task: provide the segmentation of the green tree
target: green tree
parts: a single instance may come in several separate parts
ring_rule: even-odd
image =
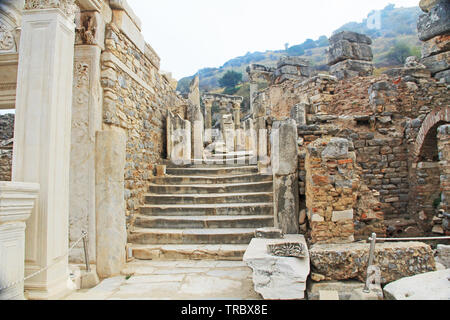
[[[222,87],[229,88],[233,88],[242,81],[242,77],[243,77],[242,73],[237,72],[233,71],[227,71],[219,81],[220,86]]]
[[[393,48],[389,51],[387,55],[387,59],[392,63],[398,65],[402,65],[409,56],[417,55],[417,50],[416,50],[408,45],[407,43],[403,42],[396,42]]]

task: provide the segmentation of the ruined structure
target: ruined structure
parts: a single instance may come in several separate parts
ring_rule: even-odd
[[[330,74],[315,74],[308,61],[295,57],[283,57],[275,69],[256,64],[249,66],[251,113],[243,120],[241,110],[242,97],[205,93],[200,93],[198,76],[193,79],[187,100],[177,94],[170,74],[159,70],[160,58],[141,34],[141,22],[125,1],[113,0],[3,1],[0,7],[0,73],[0,108],[16,108],[16,114],[0,118],[1,180],[0,197],[7,204],[0,213],[0,255],[9,257],[0,261],[0,288],[32,275],[24,282],[0,290],[0,297],[38,299],[60,299],[76,289],[77,276],[96,286],[97,280],[124,274],[133,258],[143,263],[152,260],[245,260],[253,270],[255,290],[268,299],[304,299],[308,277],[315,281],[364,280],[367,270],[368,244],[359,242],[375,232],[379,236],[409,236],[448,235],[450,98],[448,91],[448,1],[433,1],[418,22],[420,37],[425,41],[422,60],[409,58],[404,66],[373,77],[371,38],[350,31],[331,36],[328,54]],[[382,284],[437,269],[432,250],[426,243],[399,243],[378,245],[376,253]],[[297,257],[274,255],[260,246],[287,244],[302,247],[302,254]],[[88,234],[87,252],[92,269],[84,270],[83,231]],[[257,79],[267,80],[269,87],[258,92]],[[215,103],[219,103],[219,115],[212,114]],[[22,204],[19,214],[13,209]]]

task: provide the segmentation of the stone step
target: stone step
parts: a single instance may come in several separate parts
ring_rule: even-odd
[[[145,194],[145,204],[213,204],[238,203],[272,202],[273,198],[273,192],[260,192],[258,193],[231,193],[197,194]]]
[[[135,222],[135,226],[141,228],[170,228],[174,229],[197,228],[252,228],[273,227],[274,221],[273,215],[259,216],[260,215],[246,216],[169,216],[157,216],[151,217],[143,215],[137,215]]]
[[[248,246],[247,244],[227,245],[146,245],[138,245],[134,244],[132,247],[133,256],[137,259],[144,260],[215,260],[242,261],[242,258]]]
[[[178,164],[170,162],[166,162],[166,168],[170,169],[171,168],[194,168],[198,169],[209,168],[232,168],[250,166],[256,166],[258,161],[245,157],[245,158],[219,159],[213,159],[193,160],[189,163],[185,164]]]
[[[165,185],[157,184],[150,184],[149,189],[150,193],[159,194],[159,193],[166,194],[202,194],[221,193],[244,192],[273,192],[273,181],[266,181],[264,182],[245,183],[231,184],[216,184],[212,185],[206,184],[191,184],[179,185],[169,184]]]
[[[268,181],[273,181],[272,175],[250,174],[244,174],[246,175],[224,176],[219,176],[215,177],[209,176],[184,176],[170,175],[162,177],[155,177],[150,181],[154,184],[170,185],[199,184],[209,184],[213,185],[220,184],[245,183],[259,182]]]
[[[201,205],[195,204],[185,204],[181,205],[177,204],[173,205],[145,205],[140,208],[140,215],[157,216],[197,216],[201,215],[206,216],[235,215],[273,215],[273,202],[269,202],[267,203],[250,203],[228,204],[205,204]]]
[[[211,158],[225,158],[242,157],[249,157],[254,156],[254,152],[252,151],[237,151],[235,152],[219,153],[215,153],[210,155]]]
[[[184,175],[193,176],[197,175],[202,176],[207,176],[230,175],[240,175],[245,174],[258,173],[258,166],[240,166],[238,167],[232,167],[216,168],[212,167],[198,168],[167,168],[166,173],[169,175]]]
[[[129,233],[128,242],[135,244],[248,244],[255,235],[255,228],[244,228],[240,229],[236,228],[228,229],[160,229],[150,229],[136,228]]]

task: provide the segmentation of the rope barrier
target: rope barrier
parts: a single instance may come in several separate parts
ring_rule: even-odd
[[[30,279],[47,270],[54,266],[58,263],[64,258],[69,255],[72,250],[84,239],[87,238],[88,234],[84,231],[82,231],[82,235],[81,238],[76,241],[63,256],[58,257],[55,261],[55,262],[48,266],[20,280],[14,282],[6,286],[2,287],[0,287],[0,292],[15,286]],[[86,263],[88,264],[88,260]]]

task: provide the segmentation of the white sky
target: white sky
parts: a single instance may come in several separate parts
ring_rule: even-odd
[[[142,22],[145,39],[156,51],[161,58],[161,70],[172,72],[176,79],[195,74],[199,69],[207,67],[219,67],[232,58],[244,55],[248,52],[284,49],[285,42],[291,45],[303,43],[307,38],[317,39],[321,35],[331,36],[332,32],[346,23],[353,21],[360,22],[373,10],[379,10],[392,3],[399,7],[418,6],[419,0],[306,0],[140,0],[128,0],[128,2]]]

